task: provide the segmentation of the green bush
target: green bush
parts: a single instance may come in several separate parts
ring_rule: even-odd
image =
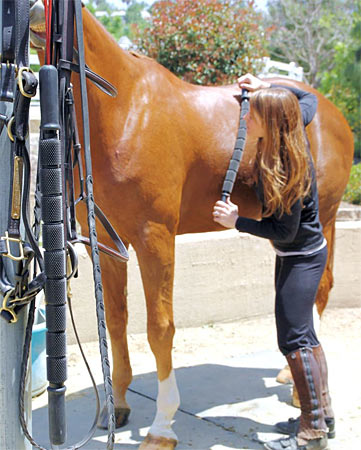
[[[361,162],[352,166],[351,172],[348,184],[344,195],[343,200],[347,202],[360,205],[361,203]]]
[[[185,80],[197,84],[227,84],[235,81],[242,74],[248,72],[259,72],[261,64],[261,58],[267,54],[265,49],[266,39],[266,32],[261,25],[262,15],[255,9],[253,0],[197,0],[164,0],[155,2],[151,9],[151,18],[148,26],[140,34],[136,43],[140,51],[155,59],[175,74]]]

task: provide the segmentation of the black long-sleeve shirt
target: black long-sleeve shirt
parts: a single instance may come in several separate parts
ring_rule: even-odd
[[[291,214],[284,213],[282,216],[275,214],[259,221],[242,217],[239,217],[236,222],[236,229],[242,232],[246,232],[259,237],[266,238],[271,240],[275,249],[287,253],[292,252],[306,253],[321,246],[324,240],[322,232],[322,226],[319,219],[318,196],[316,177],[311,155],[310,160],[312,179],[310,191],[308,195],[303,199],[303,207],[299,199],[291,208]],[[317,99],[315,95],[296,88],[285,86],[273,85],[270,87],[280,87],[285,88],[293,92],[298,99],[304,125],[305,126],[309,124],[316,113],[317,105]],[[264,204],[264,198],[262,182],[260,181],[255,187],[256,193],[263,206]]]

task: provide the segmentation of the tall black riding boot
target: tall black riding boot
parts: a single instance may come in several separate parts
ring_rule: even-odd
[[[291,436],[287,439],[283,439],[266,443],[265,448],[272,450],[295,450],[299,449],[306,450],[323,450],[327,449],[327,442],[325,417],[321,403],[322,392],[321,377],[320,369],[312,348],[302,348],[287,354],[287,360],[289,364],[295,385],[298,391],[301,405],[301,414],[299,428],[296,436]]]

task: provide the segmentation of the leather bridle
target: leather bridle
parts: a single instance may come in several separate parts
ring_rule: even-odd
[[[36,92],[37,80],[28,66],[29,0],[2,0],[6,5],[3,16],[3,32],[1,100],[15,103],[11,117],[0,116],[0,125],[6,125],[12,149],[12,169],[8,229],[0,239],[0,293],[2,297],[1,316],[10,322],[15,322],[20,309],[30,303],[23,355],[20,385],[20,421],[25,435],[35,448],[43,448],[34,441],[28,430],[25,417],[25,384],[35,310],[35,297],[45,287],[47,341],[47,361],[49,424],[49,436],[52,446],[63,445],[66,441],[65,398],[65,382],[67,378],[66,339],[66,306],[71,304],[67,287],[69,280],[77,271],[77,257],[72,243],[82,242],[91,246],[100,349],[109,420],[107,449],[113,449],[115,423],[110,371],[107,347],[99,250],[124,262],[128,260],[128,252],[118,235],[94,200],[86,83],[86,77],[107,94],[115,98],[117,92],[113,86],[86,66],[84,58],[84,50],[81,0],[44,0],[48,8],[47,59],[39,74],[41,118],[38,165],[33,227],[29,225],[28,208],[30,184],[30,161],[26,141],[28,130],[30,100]],[[79,141],[71,78],[73,72],[78,72],[80,79],[84,149]],[[89,239],[77,234],[75,208],[80,201],[86,202],[88,213]],[[98,244],[95,221],[97,217],[113,240],[117,250]],[[15,283],[11,282],[3,262],[4,258],[13,259],[16,265]],[[99,413],[99,395],[95,420],[87,437],[69,449],[79,448],[89,441],[94,433]],[[76,165],[78,169],[81,191],[76,197],[73,180]],[[20,223],[25,227],[25,240],[20,234]],[[18,80],[14,91],[11,86],[16,75]],[[32,8],[38,7],[36,1],[31,0]],[[38,245],[42,235],[43,251]],[[75,32],[78,49],[74,49]],[[29,272],[34,265],[32,277]]]

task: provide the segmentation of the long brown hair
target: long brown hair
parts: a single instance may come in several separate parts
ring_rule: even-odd
[[[286,213],[291,215],[291,208],[296,201],[304,198],[309,191],[311,183],[311,174],[305,134],[300,108],[296,97],[290,90],[279,88],[257,90],[250,98],[250,108],[251,114],[257,113],[263,123],[266,135],[258,141],[258,145],[256,161],[256,171],[263,184],[264,194],[264,209],[263,216],[268,217],[276,213],[280,215]]]

